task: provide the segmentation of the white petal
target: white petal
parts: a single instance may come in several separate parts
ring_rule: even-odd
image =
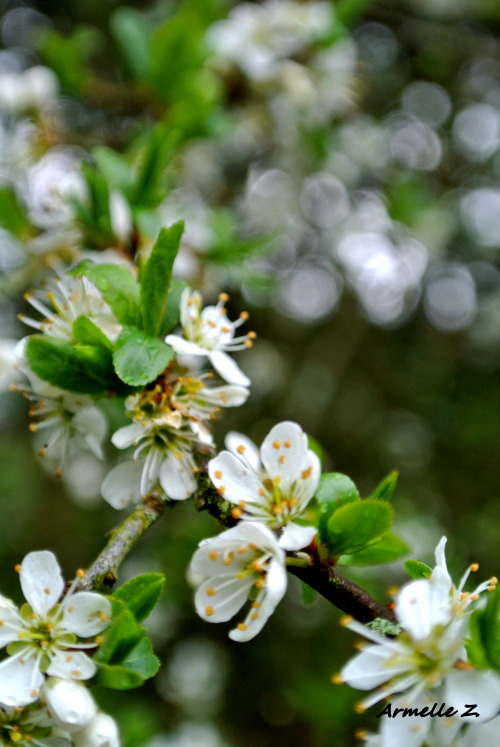
[[[184,500],[190,497],[197,489],[197,482],[194,477],[193,471],[193,467],[189,459],[184,455],[179,459],[173,452],[169,452],[168,456],[162,463],[159,470],[159,480],[162,488],[170,499],[175,500]]]
[[[32,657],[26,657],[24,665],[19,659],[9,658],[3,661],[0,665],[0,703],[14,707],[26,705],[33,702],[38,699],[40,690],[45,679],[39,670],[39,662],[36,657]]]
[[[230,452],[239,459],[248,463],[251,468],[258,474],[262,469],[259,451],[255,444],[243,434],[233,431],[227,433],[225,440],[225,445]]]
[[[395,604],[395,610],[398,621],[403,627],[416,640],[421,640],[428,637],[435,625],[440,624],[446,625],[449,621],[451,616],[450,598],[441,584],[433,583],[427,579],[419,579],[405,585],[398,594]]]
[[[218,456],[211,460],[208,465],[209,476],[216,488],[223,490],[223,497],[227,500],[238,505],[243,501],[248,504],[262,505],[263,501],[259,493],[262,488],[262,483],[253,470],[230,452],[222,451]]]
[[[287,575],[284,565],[279,560],[273,559],[270,565],[266,578],[266,584],[262,591],[261,606],[256,610],[252,608],[245,619],[246,630],[242,630],[238,627],[230,631],[229,636],[232,640],[239,642],[245,642],[253,638],[258,634],[274,611],[276,607],[284,595],[287,587]]]
[[[90,451],[97,457],[103,459],[102,443],[107,431],[107,422],[102,412],[97,407],[89,407],[82,410],[75,415],[72,420],[72,426],[78,430],[82,435]]]
[[[250,385],[251,381],[241,370],[232,358],[225,352],[218,350],[209,351],[209,359],[213,367],[225,381],[231,384],[241,385],[245,387]]]
[[[111,605],[109,600],[102,595],[92,592],[79,592],[64,599],[64,612],[62,620],[62,626],[68,631],[82,637],[90,637],[98,634],[108,626],[111,616]]]
[[[302,526],[290,521],[284,528],[278,543],[284,550],[293,551],[297,551],[308,546],[310,544],[317,533],[317,528],[312,526]]]
[[[135,444],[143,437],[146,431],[144,427],[138,422],[134,422],[117,430],[112,436],[111,441],[116,448],[123,449]]]
[[[475,726],[471,724],[467,729],[464,735],[456,742],[456,747],[492,747],[497,744],[500,731],[500,715],[494,719],[486,723],[479,724]]]
[[[60,568],[54,554],[49,551],[30,552],[22,561],[20,574],[20,581],[24,596],[37,615],[44,616],[56,604],[62,593],[64,586],[64,582]]]
[[[477,704],[477,708],[474,709],[480,717],[471,716],[461,717],[462,723],[480,723],[493,718],[500,709],[500,677],[492,672],[476,670],[454,670],[447,675],[445,681],[445,696],[446,702],[451,704],[456,708],[466,711],[465,705]]]
[[[60,728],[70,733],[80,730],[87,726],[97,714],[97,707],[87,687],[79,682],[49,676],[44,688],[44,695],[55,723]]]
[[[10,642],[18,640],[18,632],[22,630],[26,625],[20,616],[15,606],[11,601],[0,595],[0,647],[4,647]]]
[[[198,397],[212,404],[223,407],[234,407],[242,405],[247,399],[250,393],[248,388],[238,385],[231,384],[222,386],[211,388],[205,388],[198,393]]]
[[[390,648],[380,645],[374,645],[365,648],[345,665],[341,672],[341,676],[346,683],[355,689],[368,690],[379,686],[391,679],[396,675],[406,671],[406,667],[402,666],[396,667],[392,665],[395,657],[395,652]]]
[[[205,348],[195,343],[176,335],[167,335],[164,341],[173,348],[176,354],[206,356],[208,355],[209,351]]]
[[[295,480],[299,477],[301,466],[308,450],[307,436],[297,424],[289,421],[285,421],[273,427],[265,439],[261,447],[261,457],[265,469],[271,478],[279,477],[282,490],[286,491]]]
[[[118,728],[115,721],[109,715],[99,712],[86,728],[72,735],[72,744],[76,747],[120,747],[120,738]]]
[[[114,508],[119,510],[135,503],[140,499],[140,485],[143,465],[142,462],[130,460],[122,463],[113,468],[106,477],[101,487],[101,492],[104,499]]]
[[[51,662],[47,670],[47,674],[53,676],[65,679],[85,680],[91,678],[95,673],[97,668],[94,662],[85,654],[80,651],[71,651],[58,649],[52,653]]]
[[[236,526],[223,532],[218,536],[202,541],[191,562],[191,570],[195,575],[212,577],[222,575],[231,575],[242,568],[238,567],[246,564],[245,554],[237,551],[243,547],[253,544],[264,553],[270,552],[283,566],[285,561],[285,555],[272,531],[262,524],[248,521],[242,521]],[[227,552],[235,552],[233,564],[228,564],[223,563]]]
[[[299,501],[296,508],[296,515],[302,513],[315,493],[319,483],[321,472],[321,464],[317,455],[310,450],[306,454],[302,462],[299,466],[298,475],[296,481],[292,487],[291,495]]]
[[[208,622],[224,622],[232,618],[245,603],[254,580],[250,575],[241,580],[236,576],[233,569],[232,575],[220,576],[210,578],[199,587],[195,595],[195,605],[198,615]]]
[[[381,729],[382,743],[384,747],[420,747],[426,742],[426,738],[432,723],[432,718],[423,717],[397,714],[396,716],[390,718],[386,716],[381,717],[382,723]],[[416,700],[410,700],[404,696],[395,700],[391,700],[392,709],[397,708],[420,708],[424,707],[424,701],[420,699]]]

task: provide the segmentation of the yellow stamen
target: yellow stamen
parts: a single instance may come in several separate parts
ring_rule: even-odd
[[[242,631],[246,631],[247,629],[247,625],[244,623],[238,623],[236,627],[240,630]]]
[[[231,516],[236,520],[240,519],[242,515],[242,513],[241,509],[237,508],[233,508],[231,511]]]
[[[223,474],[222,471],[218,470],[216,472],[215,470],[214,476],[218,479],[222,478]]]
[[[305,470],[301,473],[301,477],[304,479],[307,479],[311,474],[312,470],[312,466],[311,466]]]
[[[469,567],[470,571],[473,572],[477,572],[479,568],[479,564],[477,563],[472,563]]]
[[[209,559],[213,561],[217,560],[218,556],[218,552],[214,551],[211,551],[209,554]]]
[[[241,445],[238,445],[237,449],[236,449],[239,454],[243,454],[246,448],[243,444],[239,444]]]
[[[280,442],[276,440],[276,441],[272,442],[274,443],[272,444],[275,449],[279,449],[281,446]]]
[[[339,623],[341,626],[346,627],[351,624],[353,620],[352,616],[346,615],[345,615],[340,618]]]
[[[212,606],[208,606],[205,608],[205,612],[207,616],[212,616],[214,613],[214,609]]]
[[[344,681],[341,675],[337,673],[331,676],[330,680],[332,684],[334,684],[339,685],[344,683]]]
[[[212,587],[211,587],[206,590],[207,595],[211,597],[215,595],[216,592],[214,588]]]

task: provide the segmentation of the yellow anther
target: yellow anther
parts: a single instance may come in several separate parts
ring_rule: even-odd
[[[345,615],[340,618],[339,623],[341,626],[346,627],[351,624],[353,620],[352,616],[346,615]]]
[[[227,566],[231,564],[233,560],[234,556],[234,554],[231,550],[230,552],[228,552],[223,562],[224,565]]]
[[[16,564],[14,568],[15,571],[19,573],[22,569],[22,565],[20,564]]]
[[[4,621],[1,621],[0,619],[0,627],[4,625]]]
[[[477,601],[479,599],[480,595],[478,594],[472,594],[470,597],[471,600],[473,601]]]
[[[472,563],[469,567],[470,571],[473,572],[477,572],[479,568],[479,564],[477,563]]]
[[[241,444],[239,445],[238,445],[237,449],[236,449],[239,454],[243,454],[246,449],[245,445]]]
[[[223,474],[222,471],[218,470],[216,472],[215,470],[214,476],[218,479],[222,478]]]
[[[244,510],[246,507],[246,502],[244,500],[240,500],[238,506],[239,504],[240,509]]]
[[[236,520],[240,519],[242,515],[242,513],[241,509],[237,508],[233,508],[231,511],[231,516]],[[240,551],[241,550],[237,551],[240,552]]]
[[[281,446],[281,445],[280,441],[276,440],[272,444],[275,449],[279,449]]]
[[[285,440],[287,441],[284,441],[284,446],[287,448],[291,448],[291,442],[289,440]]]
[[[26,664],[26,660],[24,658],[20,658],[19,661],[19,663],[24,664],[22,665]]]
[[[183,456],[182,452],[178,451],[175,454],[176,458],[180,460],[184,457]]]
[[[39,690],[38,689],[35,689],[31,690],[31,696],[35,698],[38,696],[39,692]]]
[[[311,466],[305,470],[301,473],[301,477],[304,479],[307,479],[311,474],[312,470],[312,466]]]
[[[81,671],[79,670],[72,670],[71,672],[72,676],[77,677],[81,677]]]
[[[99,619],[103,622],[107,622],[108,620],[108,616],[105,612],[101,611],[98,614]]]
[[[239,316],[241,319],[246,320],[249,318],[249,313],[246,311],[242,311]]]
[[[50,595],[51,594],[51,590],[48,588],[44,588],[44,592],[46,595]]]
[[[359,729],[355,731],[354,735],[356,739],[360,741],[365,740],[369,733],[368,730],[364,729]]]
[[[257,338],[257,333],[255,331],[252,331],[248,332],[248,338],[252,339],[253,340]]]
[[[461,670],[471,670],[474,668],[471,664],[467,662],[462,660],[458,660],[455,664],[455,668]]]
[[[496,586],[498,583],[498,578],[495,576],[494,576],[490,578],[490,584],[494,586]]]
[[[221,326],[221,331],[225,333],[229,333],[231,332],[231,328],[227,327],[228,326],[223,326],[222,328]]]
[[[244,341],[244,345],[249,348],[253,347],[253,343],[252,340],[248,339]]]
[[[256,589],[262,589],[265,585],[265,579],[261,578],[255,582]]]
[[[61,478],[63,473],[62,470],[63,469],[57,469],[56,471],[55,469],[54,476],[58,479],[60,479]]]
[[[357,703],[354,707],[355,712],[361,714],[365,713],[366,709],[366,707],[361,703]]]
[[[254,602],[251,604],[252,608],[256,608],[257,609],[261,607],[261,603],[258,602]]]
[[[334,684],[339,685],[344,683],[344,681],[341,675],[337,673],[331,676],[330,680],[332,684]]]
[[[207,616],[212,616],[214,613],[214,609],[212,606],[208,606],[205,608],[205,612]]]
[[[263,488],[259,488],[258,494],[261,496],[265,496],[265,490]]]
[[[258,619],[259,615],[259,613],[257,612],[251,614],[251,619],[254,620]]]
[[[388,595],[392,598],[396,596],[397,595],[399,591],[399,587],[397,586],[390,586],[387,591]]]
[[[247,625],[244,623],[238,623],[236,627],[240,630],[242,631],[246,631],[247,629]]]
[[[73,660],[73,656],[69,655],[65,657],[65,661],[69,663],[70,662]]]
[[[215,589],[213,587],[209,587],[206,591],[206,594],[211,597],[215,595],[216,593]]]
[[[467,596],[469,596],[467,592],[462,592],[460,595],[460,599],[465,599],[469,597]]]
[[[218,552],[216,551],[211,551],[209,554],[209,559],[213,561],[217,560],[218,556]]]
[[[188,298],[187,303],[188,306],[191,306],[193,304],[193,300],[192,298]]]
[[[30,423],[28,426],[29,431],[31,432],[35,432],[39,429],[38,428],[37,424],[33,423]]]
[[[40,449],[38,453],[38,454],[40,457],[44,457],[46,452],[45,453],[45,449]]]
[[[281,455],[279,458],[279,463],[282,464],[285,462],[285,455]]]
[[[217,490],[218,494],[222,496],[225,492],[226,491],[226,487],[224,486],[220,486]]]
[[[75,574],[78,578],[82,579],[83,577],[84,579],[85,573],[84,569],[77,569],[76,574]]]
[[[237,553],[242,555],[248,552],[248,547],[246,546],[241,546],[237,551]]]
[[[247,574],[243,571],[241,571],[236,574],[236,577],[241,580],[245,578]]]
[[[229,299],[229,295],[227,293],[223,292],[219,294],[218,298],[222,303],[226,303]]]
[[[208,319],[207,322],[208,325],[212,328],[216,328],[217,325],[216,324],[213,320]]]

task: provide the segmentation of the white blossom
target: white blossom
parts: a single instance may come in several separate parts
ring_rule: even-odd
[[[18,745],[22,747],[71,747],[71,743],[65,738],[67,734],[58,730],[58,737],[53,737],[54,722],[46,707],[42,702],[38,702],[24,707],[10,707],[0,705],[0,744],[7,746]]]
[[[284,553],[272,531],[261,524],[243,520],[236,526],[213,538],[201,542],[191,561],[189,573],[206,578],[196,591],[195,604],[197,613],[207,622],[224,622],[232,618],[250,598],[250,607],[243,621],[238,623],[229,635],[233,640],[241,642],[250,640],[260,631],[285,593],[287,584]]]
[[[109,623],[111,608],[109,600],[94,592],[75,593],[78,577],[73,583],[63,599],[59,601],[64,589],[64,581],[55,556],[50,551],[30,552],[24,559],[19,569],[21,586],[27,602],[19,611],[9,599],[0,596],[0,646],[7,646],[10,655],[0,663],[0,703],[10,706],[22,706],[36,700],[44,683],[44,674],[69,680],[84,680],[94,676],[96,669],[94,662],[82,650],[86,648],[95,648],[97,644],[79,642],[78,637],[90,638],[99,634]]]
[[[238,320],[231,322],[227,316],[223,305],[228,299],[227,294],[220,294],[218,305],[201,308],[202,299],[198,292],[191,292],[187,287],[182,294],[180,304],[180,320],[184,337],[172,334],[168,335],[165,340],[178,355],[203,356],[207,357],[213,367],[226,382],[245,387],[250,384],[250,380],[242,372],[226,351],[233,352],[245,349],[252,346],[252,339],[256,336],[253,332],[238,337],[234,336],[235,330],[248,319],[247,312],[242,312]]]
[[[86,727],[94,718],[97,714],[97,706],[87,687],[82,682],[54,677],[48,677],[43,689],[43,696],[49,708],[53,721],[57,727],[69,733],[78,731]]]
[[[77,732],[72,735],[72,740],[74,747],[120,747],[121,743],[118,728],[116,723],[112,717],[106,714],[99,712],[83,730]]]
[[[454,586],[447,570],[444,552],[446,538],[442,538],[436,549],[436,565],[430,577],[413,581],[403,586],[395,600],[395,614],[403,632],[395,638],[389,638],[351,619],[346,622],[348,627],[373,642],[347,663],[341,673],[341,679],[354,688],[365,690],[378,689],[359,704],[362,710],[394,694],[399,696],[390,703],[394,707],[419,709],[434,702],[443,702],[458,708],[468,703],[478,703],[479,718],[462,717],[458,726],[468,721],[478,723],[493,718],[500,706],[500,679],[491,672],[473,669],[466,661],[467,656],[464,646],[469,620],[468,607],[479,598],[480,593],[494,587],[496,579],[491,579],[482,583],[471,593],[463,592],[464,585],[471,571],[478,570],[474,563],[464,575],[458,587]],[[390,717],[382,718],[381,743],[385,747],[419,747],[426,741],[431,723],[431,718],[403,716]],[[453,735],[452,724],[442,734]]]
[[[302,514],[317,488],[321,471],[319,459],[308,447],[307,436],[297,424],[286,421],[273,427],[264,440],[260,450],[260,459],[256,448],[249,440],[237,434],[230,434],[227,442],[235,453],[223,451],[210,461],[208,467],[210,478],[221,495],[240,509],[244,516],[250,516],[252,520],[262,522],[274,529],[282,529],[279,545],[287,550],[300,550],[311,542],[317,530],[313,527],[300,525],[293,521]]]

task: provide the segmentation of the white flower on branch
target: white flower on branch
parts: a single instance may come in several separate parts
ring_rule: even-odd
[[[286,550],[300,550],[311,542],[316,533],[315,527],[298,525],[294,520],[302,514],[317,489],[321,471],[319,459],[308,447],[307,436],[296,423],[286,421],[273,427],[264,440],[259,453],[255,446],[247,439],[239,434],[230,434],[226,442],[234,453],[225,450],[209,462],[209,476],[223,498],[235,504],[239,516],[250,516],[252,520],[262,522],[274,529],[282,529],[279,545]]]
[[[27,603],[20,610],[8,599],[0,596],[0,646],[6,646],[10,655],[0,663],[0,702],[10,706],[23,706],[38,699],[44,680],[44,674],[70,680],[87,680],[96,673],[96,665],[82,650],[96,648],[98,642],[79,642],[78,637],[92,638],[105,629],[109,623],[111,612],[110,601],[99,594],[91,592],[75,593],[79,577],[74,581],[64,598],[59,602],[64,589],[64,581],[55,556],[50,551],[30,552],[18,568],[21,585]]]
[[[428,579],[421,579],[408,583],[400,590],[395,602],[395,614],[403,632],[395,638],[389,638],[349,618],[346,623],[349,628],[376,644],[364,648],[342,670],[341,679],[354,688],[365,690],[378,689],[359,704],[359,709],[363,710],[394,694],[400,694],[391,706],[419,710],[434,701],[460,707],[467,703],[478,703],[479,717],[461,716],[453,732],[453,722],[449,723],[446,732],[450,739],[461,725],[468,722],[477,723],[494,718],[500,706],[500,679],[491,672],[473,669],[466,661],[464,642],[468,632],[469,606],[477,600],[482,592],[495,588],[496,579],[490,579],[480,584],[472,593],[462,591],[470,573],[478,569],[476,563],[470,566],[456,588],[447,570],[444,552],[446,538],[442,537],[436,549],[436,566]],[[381,730],[382,744],[386,747],[398,747],[402,744],[412,747],[419,747],[425,742],[432,722],[430,718],[400,716],[383,719]]]
[[[116,339],[122,328],[116,319],[109,305],[104,300],[94,284],[84,277],[72,277],[61,273],[55,278],[50,278],[45,281],[45,289],[26,293],[25,297],[29,304],[43,316],[42,320],[33,319],[22,314],[18,317],[29,326],[52,338],[69,342],[73,342],[73,324],[78,317],[83,315],[89,318],[112,342]]]
[[[252,332],[238,337],[234,336],[235,330],[248,319],[248,313],[242,312],[238,320],[231,322],[227,316],[223,304],[227,302],[228,298],[227,294],[220,294],[218,305],[201,308],[202,299],[199,293],[185,289],[182,294],[180,303],[181,323],[184,336],[168,334],[165,340],[174,350],[178,355],[203,356],[207,357],[213,367],[226,382],[246,387],[251,382],[227,353],[242,350],[252,346],[252,341],[256,335]]]
[[[203,541],[194,555],[190,567],[191,574],[208,578],[196,590],[195,603],[197,613],[207,622],[224,622],[232,618],[250,599],[250,607],[243,621],[238,623],[228,636],[236,641],[248,641],[260,631],[285,593],[287,584],[284,553],[272,531],[261,524],[244,521],[216,537]]]

